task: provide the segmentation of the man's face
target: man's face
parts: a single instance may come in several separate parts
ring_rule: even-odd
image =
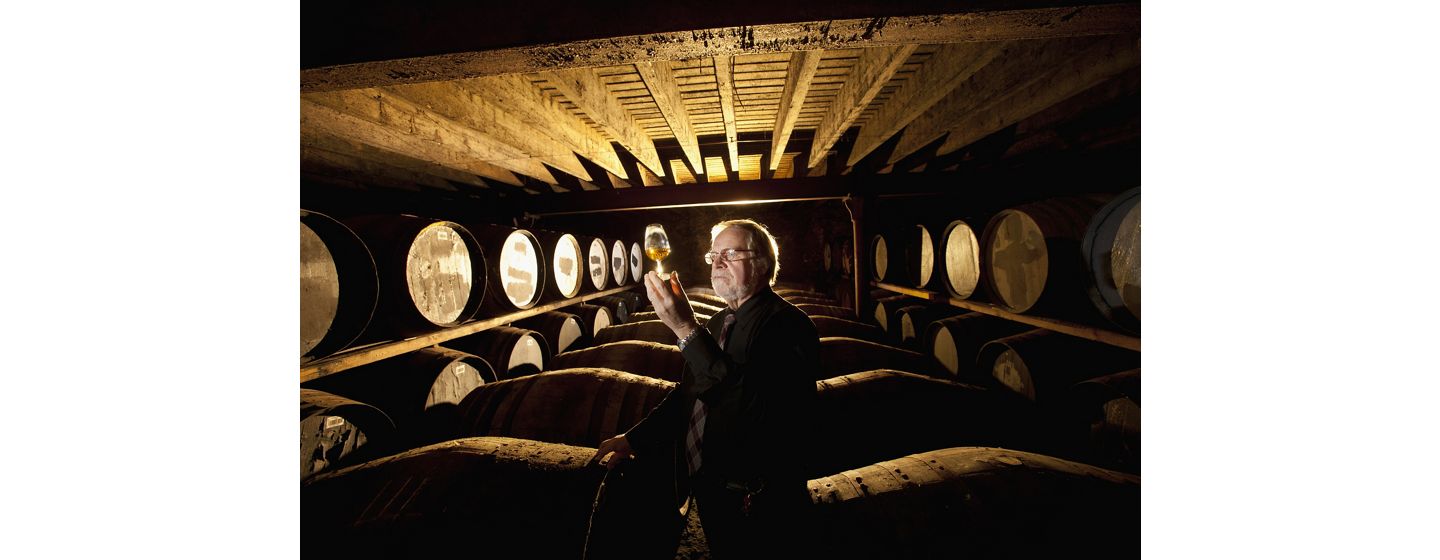
[[[728,302],[737,302],[750,296],[758,289],[760,282],[755,260],[759,254],[755,252],[744,252],[748,248],[749,232],[735,227],[730,227],[722,231],[714,240],[710,250],[717,253],[732,249],[743,252],[737,253],[740,260],[726,262],[717,256],[711,266],[712,287],[719,296]]]

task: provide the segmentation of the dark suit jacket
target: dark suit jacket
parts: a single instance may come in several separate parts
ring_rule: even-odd
[[[702,448],[702,472],[706,479],[745,484],[756,490],[762,486],[804,487],[808,444],[812,440],[817,380],[820,370],[818,333],[808,316],[764,286],[736,312],[728,308],[713,316],[702,331],[682,351],[686,364],[679,384],[650,414],[626,434],[637,455],[670,453],[676,462],[678,499],[689,495],[684,454],[684,438],[696,398],[703,400],[708,408]],[[737,318],[723,351],[717,342],[725,317],[733,313]]]

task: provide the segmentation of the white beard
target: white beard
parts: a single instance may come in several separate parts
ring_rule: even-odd
[[[717,279],[712,276],[712,287],[718,296],[725,301],[733,308],[738,303],[754,293],[754,289],[746,283],[742,283],[739,279],[729,279],[731,278]]]

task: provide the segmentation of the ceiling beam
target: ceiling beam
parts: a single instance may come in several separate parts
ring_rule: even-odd
[[[512,74],[729,55],[888,46],[1081,36],[1140,32],[1140,3],[1099,4],[1074,0],[1063,7],[1050,2],[993,2],[962,13],[853,18],[756,25],[692,27],[688,30],[646,32],[618,37],[572,41],[534,41],[527,46],[503,47],[477,39],[442,37],[436,33],[416,33],[416,38],[389,38],[383,30],[333,30],[355,48],[371,51],[363,60],[339,58],[300,71],[301,92],[312,92]],[[477,22],[469,37],[482,37],[494,18],[478,12],[465,20]],[[328,18],[306,17],[301,21],[317,26],[344,24],[325,22]],[[439,19],[430,11],[431,31],[438,25],[465,25]],[[391,18],[378,25],[413,25],[408,18]],[[415,41],[449,41],[426,48]],[[457,9],[477,9],[456,2]],[[302,37],[319,37],[322,33],[306,33]]]
[[[876,115],[862,125],[846,166],[854,165],[961,84],[978,70],[991,62],[1004,49],[1005,42],[957,43],[940,47],[901,85],[894,95],[881,106]]]
[[[1092,47],[1100,38],[1084,37],[1035,41],[1017,41],[1007,44],[991,63],[980,69],[906,126],[895,149],[887,160],[893,163],[945,134],[973,112],[1012,90],[1023,86],[1069,60],[1076,51]]]
[[[730,165],[730,169],[740,169],[738,151],[738,136],[736,128],[734,105],[734,90],[733,61],[731,56],[727,55],[713,57],[715,75],[720,102]]]
[[[640,162],[656,175],[664,176],[665,172],[652,141],[619,102],[609,92],[607,87],[594,70],[586,68],[551,72],[543,72],[538,75],[555,87],[570,101],[575,104],[595,122],[601,126]]]
[[[344,153],[301,144],[301,169],[323,174],[330,170],[341,170],[384,179],[414,186],[422,186],[441,190],[456,191],[457,187],[441,178],[368,160]]]
[[[1073,54],[1068,61],[1055,65],[1052,69],[1021,87],[972,112],[951,128],[945,142],[936,152],[942,156],[961,148],[994,132],[1009,126],[1139,65],[1140,59],[1138,36],[1106,37],[1086,50]]]
[[[722,204],[742,204],[768,201],[837,199],[852,195],[903,196],[947,193],[953,189],[953,183],[942,180],[897,177],[883,182],[874,181],[873,177],[841,176],[837,175],[776,180],[758,180],[723,183],[700,183],[691,185],[595,191],[526,198],[521,205],[526,213],[540,216],[579,213],[607,212],[656,208]]]
[[[349,139],[302,130],[301,135],[302,150],[308,147],[344,155],[383,166],[418,174],[432,176],[464,188],[484,189],[494,185],[519,186],[522,180],[507,171],[496,168],[497,172],[504,173],[512,182],[493,179],[488,182],[478,174],[443,166],[438,164],[382,149]]]
[[[835,142],[842,136],[916,49],[918,45],[912,44],[903,46],[870,48],[862,50],[858,59],[817,128],[814,139],[814,148],[807,163],[807,167],[815,167],[826,155]]]
[[[383,91],[402,98],[438,115],[481,133],[521,154],[525,154],[558,170],[586,181],[594,179],[568,147],[537,131],[515,115],[490,103],[487,97],[473,93],[454,82],[434,82],[379,88]]]
[[[623,178],[629,177],[619,156],[605,136],[587,124],[579,117],[560,105],[556,98],[545,94],[525,77],[517,75],[506,75],[459,81],[460,86],[487,100],[495,106],[519,119],[525,127],[544,134],[611,173]]]
[[[706,169],[701,155],[696,136],[693,130],[677,83],[674,76],[673,65],[670,61],[658,61],[651,63],[635,63],[635,68],[648,89],[652,98],[669,127],[691,168],[700,174],[709,175],[711,170]]]
[[[777,111],[775,124],[771,135],[770,168],[773,172],[779,162],[779,156],[784,152],[796,121],[820,62],[822,51],[813,50],[793,53],[788,68],[786,81]]]
[[[521,185],[524,181],[505,167],[478,157],[462,143],[457,145],[419,135],[413,128],[404,133],[399,129],[341,111],[310,99],[301,98],[301,129],[320,134],[326,134],[346,138],[418,159],[514,185]]]

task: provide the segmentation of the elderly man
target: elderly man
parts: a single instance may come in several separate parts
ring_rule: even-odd
[[[820,369],[818,331],[809,317],[771,291],[779,270],[777,241],[764,226],[751,220],[729,220],[713,226],[711,251],[705,255],[715,292],[729,305],[702,326],[697,323],[676,273],[667,283],[652,271],[645,276],[647,295],[659,318],[673,331],[687,363],[679,385],[643,420],[626,433],[602,442],[594,459],[611,468],[631,457],[675,453],[679,495],[694,497],[711,553],[717,558],[779,557],[793,555],[808,501],[804,461],[816,396],[814,382]]]

